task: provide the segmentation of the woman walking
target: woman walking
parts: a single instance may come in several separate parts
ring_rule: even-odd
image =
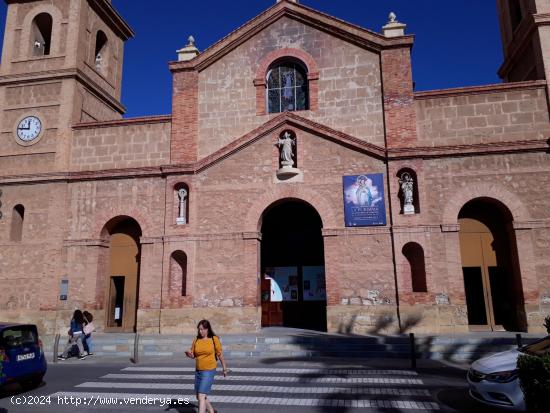
[[[186,352],[187,357],[195,359],[196,363],[195,384],[195,390],[199,406],[198,413],[215,413],[216,411],[208,399],[207,396],[210,392],[213,383],[217,365],[218,358],[222,365],[222,373],[224,377],[228,374],[228,370],[223,356],[221,342],[212,329],[210,322],[207,320],[201,320],[197,326],[197,336],[193,341],[190,350]]]
[[[84,348],[88,355],[93,355],[93,343],[92,334],[95,330],[95,327],[93,323],[93,315],[87,311],[83,311],[84,324],[83,328],[84,338],[83,342]]]
[[[57,356],[59,360],[66,360],[70,351],[75,344],[78,348],[79,354],[79,359],[84,359],[87,355],[83,347],[83,336],[84,338],[83,329],[84,320],[83,313],[78,309],[74,311],[73,316],[70,323],[70,328],[68,332],[69,336],[69,340],[62,354]]]

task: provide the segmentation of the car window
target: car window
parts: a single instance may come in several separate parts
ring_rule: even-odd
[[[550,338],[546,338],[538,342],[525,346],[525,352],[529,354],[540,355],[549,354],[550,352]]]
[[[11,327],[13,328],[8,328],[2,331],[2,340],[3,344],[8,348],[13,348],[21,346],[33,344],[37,343],[37,335],[35,331],[31,328],[27,327]]]

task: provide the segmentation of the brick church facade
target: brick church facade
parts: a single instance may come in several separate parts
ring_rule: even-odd
[[[208,317],[221,332],[255,331],[264,326],[287,326],[334,332],[375,333],[417,332],[442,333],[507,330],[541,332],[544,316],[550,313],[550,163],[549,152],[550,6],[543,0],[498,1],[505,60],[500,69],[502,84],[418,92],[413,91],[411,52],[414,39],[392,15],[380,33],[352,25],[294,1],[282,0],[201,53],[191,39],[169,66],[174,79],[172,115],[124,119],[120,99],[124,42],[134,34],[108,0],[7,0],[8,10],[0,75],[0,283],[0,320],[36,322],[44,332],[64,331],[75,307],[92,311],[99,331],[180,333],[193,331],[198,320]]]

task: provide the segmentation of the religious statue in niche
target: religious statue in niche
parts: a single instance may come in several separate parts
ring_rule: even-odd
[[[401,190],[403,197],[403,212],[405,215],[414,214],[415,212],[414,201],[413,197],[414,189],[414,181],[411,175],[407,172],[403,172],[400,177],[399,182]]]
[[[186,189],[182,188],[178,190],[179,205],[178,212],[178,216],[176,220],[176,224],[178,225],[182,225],[187,223],[187,199],[188,193]]]
[[[102,66],[102,60],[103,60],[102,56],[100,52],[98,52],[95,58],[95,66],[97,70],[100,70]]]
[[[280,167],[277,172],[278,178],[289,177],[299,174],[300,170],[294,167],[296,155],[296,136],[294,132],[286,129],[279,137],[276,144],[278,146],[280,155]]]
[[[280,150],[280,159],[282,167],[290,167],[294,166],[294,159],[293,148],[296,144],[294,139],[289,131],[285,131],[283,135],[279,138],[278,143]]]

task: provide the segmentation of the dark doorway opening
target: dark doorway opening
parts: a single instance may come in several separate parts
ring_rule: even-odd
[[[518,263],[516,242],[512,224],[512,216],[508,209],[496,200],[485,198],[481,198],[468,202],[459,212],[461,256],[469,324],[472,330],[493,330],[526,331],[527,326],[521,277]]]
[[[124,311],[124,290],[125,276],[112,276],[110,284],[109,301],[109,316],[108,325],[112,327],[122,327],[122,323]]]
[[[322,221],[316,210],[307,203],[294,200],[287,200],[274,205],[265,212],[262,225],[261,261],[262,265],[262,326],[271,326],[275,325],[324,331],[327,329],[326,311],[326,292],[324,268],[324,249],[321,231]]]

